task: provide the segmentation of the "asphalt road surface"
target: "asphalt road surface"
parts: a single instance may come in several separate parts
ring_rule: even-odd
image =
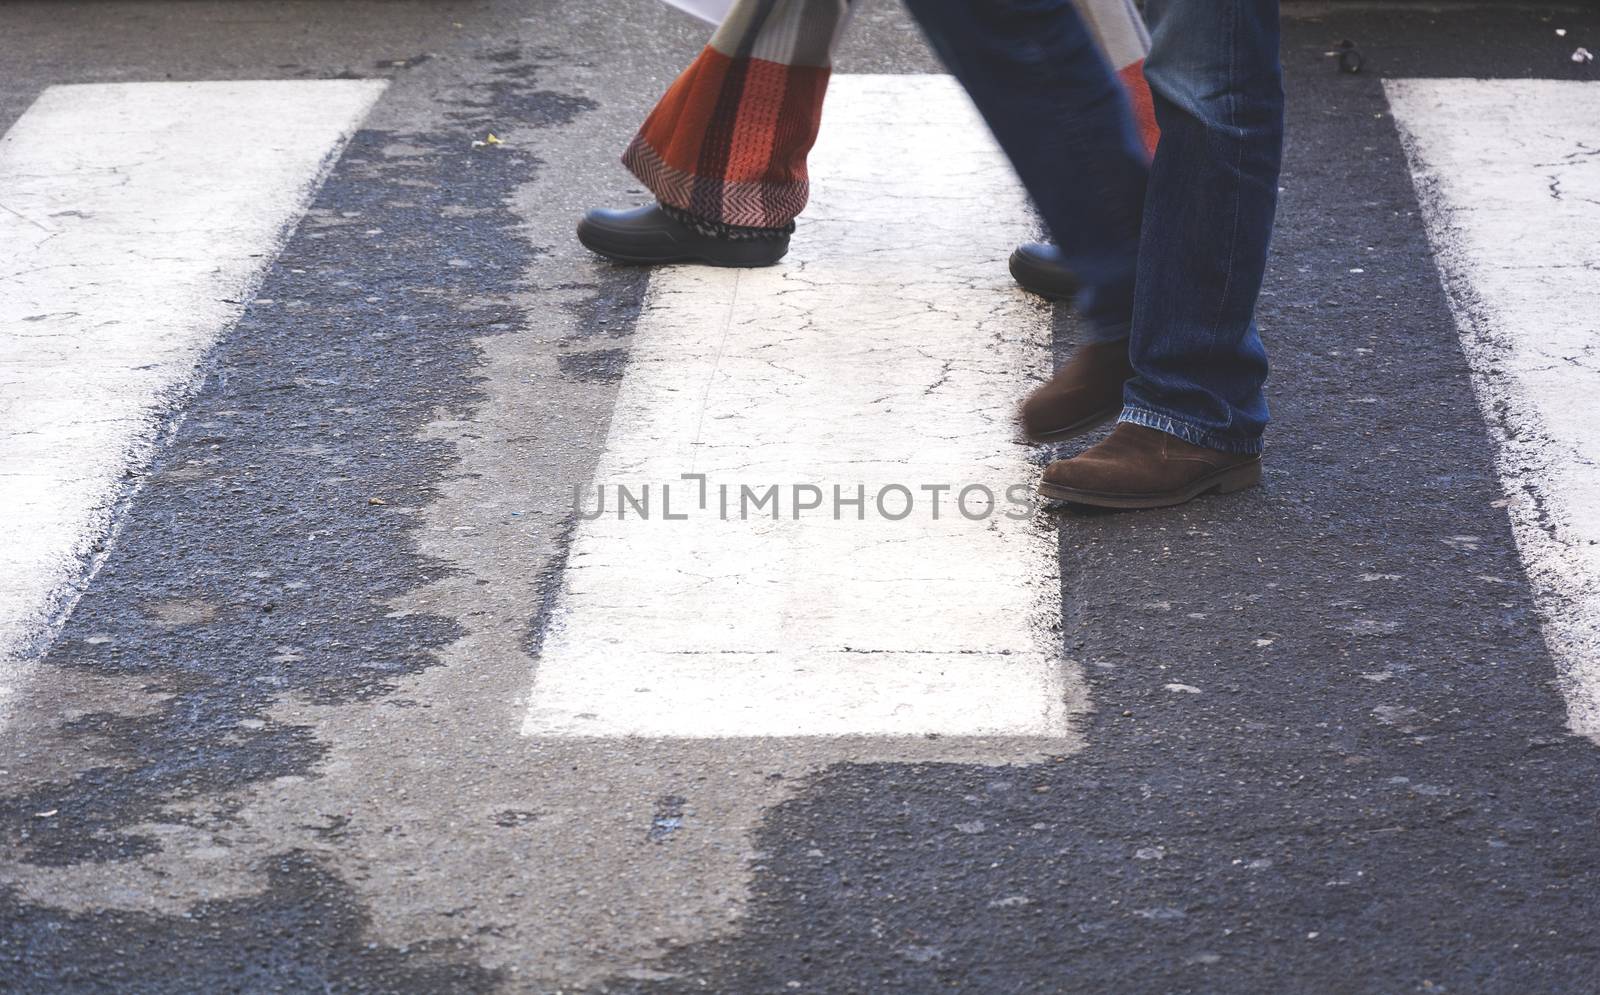
[[[1286,3],[1290,133],[1275,248],[1259,317],[1274,363],[1265,486],[1167,511],[1094,515],[1009,500],[1052,455],[1013,441],[1010,408],[1075,342],[1075,320],[1009,285],[1004,258],[1037,227],[1002,158],[895,4],[864,9],[841,57],[813,167],[814,197],[784,264],[764,272],[615,268],[582,251],[570,233],[583,208],[644,199],[616,159],[645,111],[706,38],[706,27],[656,2],[147,2],[0,5],[0,866],[0,990],[20,992],[1600,992],[1600,150],[1600,11],[1561,4]],[[1361,73],[1338,71],[1344,40],[1365,58]]]

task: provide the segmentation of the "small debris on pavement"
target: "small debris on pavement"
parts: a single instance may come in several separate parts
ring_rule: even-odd
[[[1364,65],[1364,57],[1351,40],[1343,40],[1338,47],[1338,68],[1341,73],[1350,74],[1360,73]]]
[[[913,945],[902,948],[896,951],[901,956],[915,963],[926,963],[942,959],[943,953],[942,949],[932,946]]]
[[[650,828],[646,835],[647,841],[660,844],[683,827],[687,800],[681,796],[667,795],[658,799]]]
[[[1587,63],[1593,61],[1594,56],[1586,47],[1579,47],[1572,53],[1571,60],[1576,63]]]
[[[987,907],[994,908],[1006,908],[1026,906],[1032,904],[1032,901],[1027,895],[1013,895],[990,901]]]
[[[474,140],[471,144],[471,148],[480,148],[497,145],[504,144],[494,133],[488,133],[484,140]]]
[[[367,503],[368,505],[379,506],[383,506],[388,503],[383,498],[374,496],[368,498]]]

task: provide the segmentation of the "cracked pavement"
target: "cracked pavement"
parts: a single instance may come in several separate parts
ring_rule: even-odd
[[[997,158],[940,132],[956,112],[919,122],[911,75],[938,70],[895,4],[865,7],[839,62],[859,88],[825,115],[815,198],[784,267],[746,274],[684,268],[659,276],[595,261],[570,236],[582,209],[641,197],[615,159],[650,102],[705,38],[704,28],[658,3],[145,1],[13,3],[0,8],[0,127],[10,128],[53,83],[381,78],[390,81],[224,335],[195,359],[194,385],[119,489],[94,578],[37,658],[0,675],[12,689],[0,720],[0,989],[31,992],[526,992],[1593,991],[1600,986],[1595,745],[1570,731],[1564,662],[1519,540],[1538,502],[1502,488],[1493,407],[1486,422],[1383,78],[1593,79],[1567,52],[1600,37],[1595,11],[1561,4],[1286,4],[1291,136],[1277,240],[1260,318],[1274,361],[1268,483],[1246,494],[1138,516],[1053,514],[837,531],[817,559],[771,552],[814,524],[584,520],[574,494],[703,471],[713,483],[1008,482],[1055,454],[1011,442],[1009,407],[1076,340],[1073,318],[1009,287],[1004,254],[1033,229]],[[765,736],[723,704],[640,705],[630,679],[726,648],[753,654],[877,627],[895,638],[835,654],[840,668],[958,648],[1039,664],[1021,684],[978,687],[1009,717],[1019,702],[1057,701],[1058,713],[969,735],[899,737],[805,735],[835,682],[818,677],[816,700],[760,698]],[[538,696],[561,662],[594,676],[621,738],[570,734],[590,706]],[[1579,136],[1545,167],[1565,200],[1588,196],[1598,140]],[[1588,364],[1594,323],[1577,315],[1547,364]],[[1361,45],[1367,72],[1342,76],[1327,53],[1346,37]],[[950,563],[999,565],[951,594]],[[782,579],[817,577],[815,597],[785,604]],[[923,157],[921,187],[896,183],[902,161]],[[40,227],[12,211],[2,230],[36,240]],[[1568,281],[1594,271],[1583,257],[1552,260]]]

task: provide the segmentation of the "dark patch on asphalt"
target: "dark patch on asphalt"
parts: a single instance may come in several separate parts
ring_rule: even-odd
[[[93,760],[70,779],[0,799],[0,822],[9,860],[51,866],[130,860],[157,848],[130,826],[177,819],[166,807],[312,769],[325,750],[309,730],[262,720],[267,707],[288,694],[321,704],[363,701],[390,694],[400,679],[437,663],[435,652],[462,632],[449,618],[394,613],[391,603],[447,571],[414,552],[414,518],[456,463],[450,447],[418,437],[434,417],[466,418],[480,401],[475,338],[526,325],[528,315],[515,298],[534,253],[505,204],[541,163],[530,151],[509,146],[474,152],[454,134],[439,136],[363,131],[356,136],[240,321],[213,353],[201,387],[126,518],[117,544],[48,656],[49,666],[141,680],[148,691],[171,696],[144,716],[85,716],[69,731],[97,743]],[[423,963],[454,948],[395,950],[365,943],[354,897],[331,875],[290,854],[261,897],[209,905],[179,919],[108,912],[77,916],[7,895],[0,949],[0,989],[65,990],[115,976],[117,990],[473,990],[490,988],[493,971]],[[538,88],[535,73],[477,86],[477,98],[449,113],[470,131],[569,121],[593,102]],[[202,618],[201,603],[228,624],[172,624]]]
[[[302,852],[276,856],[265,869],[268,885],[261,894],[244,899],[200,903],[179,918],[109,910],[69,916],[20,901],[13,892],[0,892],[0,914],[7,926],[0,934],[0,975],[8,992],[220,993],[286,991],[481,993],[496,988],[499,974],[472,964],[465,943],[433,942],[402,948],[368,942],[368,921],[350,888]]]
[[[504,121],[513,121],[519,126],[550,127],[568,124],[580,114],[598,106],[587,97],[573,96],[550,90],[527,90],[519,80],[505,80],[479,84],[476,88],[485,94],[484,101],[476,106],[496,111],[491,117]]]
[[[569,379],[584,381],[615,382],[621,379],[626,367],[628,352],[624,349],[603,349],[586,352],[573,352],[560,355],[558,362],[560,372]]]
[[[515,828],[522,827],[538,820],[539,813],[526,810],[511,810],[507,809],[497,814],[494,820],[495,824],[503,828]]]
[[[483,96],[481,101],[464,103],[467,108],[492,109],[492,114],[483,123],[492,129],[496,120],[514,120],[519,126],[548,127],[569,124],[585,111],[596,109],[598,105],[591,98],[545,89],[535,89],[530,85],[548,60],[565,62],[563,54],[555,50],[541,47],[527,52],[514,48],[487,54],[483,59],[506,64],[491,74],[503,78],[486,80],[473,84],[473,91]],[[465,120],[472,117],[471,111],[451,115]]]
[[[1447,3],[1394,4],[1394,9],[1379,13],[1369,10],[1336,11],[1297,20],[1291,36],[1285,38],[1285,57],[1299,68],[1291,87],[1317,76],[1337,74],[1340,45],[1350,40],[1364,58],[1360,74],[1376,85],[1378,78],[1486,77],[1600,80],[1600,63],[1572,61],[1573,51],[1585,45],[1593,52],[1600,41],[1600,27],[1592,4],[1580,10],[1569,4],[1522,3],[1507,2],[1495,10]]]
[[[421,53],[407,58],[380,60],[374,66],[379,69],[410,69],[432,60],[434,56],[430,53]]]
[[[606,263],[596,268],[602,279],[598,284],[562,284],[558,289],[597,290],[576,304],[569,305],[565,308],[576,317],[574,341],[596,338],[624,338],[632,334],[641,311],[650,273],[649,267],[620,265]]]
[[[1260,315],[1275,365],[1265,487],[1164,512],[1061,517],[1065,652],[1088,670],[1095,711],[1083,754],[1028,768],[988,769],[948,765],[838,766],[767,819],[752,901],[740,936],[683,948],[656,967],[676,978],[597,985],[604,992],[1280,992],[1284,991],[1589,992],[1600,990],[1600,928],[1591,911],[1600,886],[1600,751],[1565,732],[1565,710],[1505,514],[1485,433],[1378,76],[1566,75],[1566,65],[1541,62],[1553,24],[1539,8],[1375,11],[1364,8],[1287,26],[1292,127],[1275,257]],[[1343,75],[1323,52],[1356,38],[1368,71]],[[1600,13],[1561,15],[1571,38],[1600,30]]]
[[[573,506],[556,526],[556,554],[536,580],[537,602],[523,642],[524,652],[532,659],[538,659],[558,602],[566,565],[577,526],[580,520],[577,504],[580,495],[576,492],[572,497]]]

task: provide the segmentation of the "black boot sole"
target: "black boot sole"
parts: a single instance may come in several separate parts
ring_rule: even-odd
[[[1015,281],[1023,289],[1051,300],[1072,300],[1079,288],[1077,281],[1063,269],[1038,262],[1034,257],[1018,250],[1012,253],[1009,260],[1009,270]]]
[[[702,238],[692,242],[680,242],[664,232],[653,232],[654,238],[640,238],[637,233],[621,232],[595,224],[586,218],[577,225],[577,238],[586,248],[615,262],[631,265],[661,265],[681,263],[695,263],[726,268],[759,268],[774,265],[786,255],[789,245],[789,237],[742,240],[722,240]]]

